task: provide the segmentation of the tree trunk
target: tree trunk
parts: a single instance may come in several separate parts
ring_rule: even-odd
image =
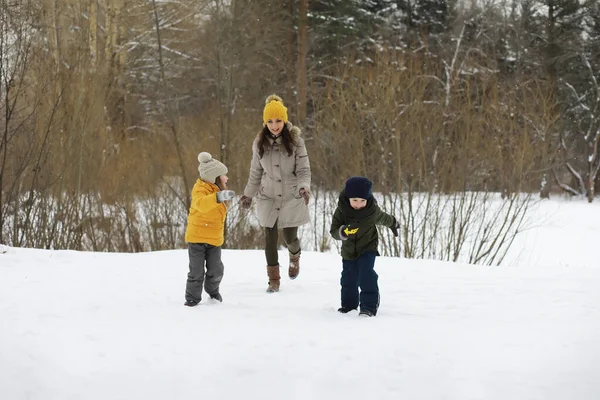
[[[289,23],[287,29],[287,63],[288,67],[287,76],[288,82],[286,95],[285,99],[292,99],[295,91],[296,81],[295,64],[294,60],[296,59],[295,48],[296,50],[296,35],[294,25],[293,23]],[[288,0],[289,18],[293,20],[294,12],[294,0]]]
[[[97,65],[98,59],[98,4],[96,0],[92,0],[90,3],[89,12],[89,36],[90,58],[90,63],[94,69]]]
[[[180,171],[185,191],[184,204],[187,210],[191,205],[191,190],[185,173],[185,169],[178,129],[175,119],[174,110],[170,101],[167,103],[167,116],[171,130],[179,163]],[[166,87],[165,68],[163,60],[160,22],[156,0],[152,0],[153,13],[157,38],[158,52],[158,60],[160,72],[161,82],[164,90]]]
[[[306,62],[308,45],[307,40],[307,22],[308,0],[300,0],[299,7],[298,30],[298,43],[297,66],[297,80],[298,102],[298,119],[300,125],[305,126],[307,101],[307,67]]]
[[[589,158],[589,168],[588,179],[589,185],[588,190],[588,194],[587,198],[589,203],[592,203],[594,199],[596,191],[596,181],[600,167],[599,153],[600,135],[600,128],[594,139],[592,146],[592,150],[591,155]]]
[[[221,15],[222,11],[222,7],[221,0],[216,0],[216,17],[218,29],[217,34],[216,59],[217,65],[216,64],[217,74],[217,98],[219,113],[219,119],[220,143],[219,147],[220,151],[219,157],[221,161],[227,165],[226,159],[226,133],[225,118],[223,110],[223,92],[225,91],[224,84],[225,79],[222,73],[224,69],[222,57],[224,50],[222,40],[223,31]]]
[[[111,69],[115,73],[119,70],[125,60],[125,54],[121,45],[122,43],[125,32],[125,28],[122,23],[123,6],[123,0],[106,0],[106,30],[105,53],[105,57]]]
[[[59,33],[61,28],[60,26],[58,4],[58,0],[53,0],[51,6],[52,11],[51,13],[52,19],[52,23],[53,31],[51,31],[52,41],[54,47],[53,51],[56,64],[56,72],[60,71],[61,60],[60,37]]]

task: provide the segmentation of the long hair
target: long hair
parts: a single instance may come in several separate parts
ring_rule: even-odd
[[[280,135],[282,138],[282,143],[289,157],[293,154],[293,148],[296,144],[295,138],[288,129],[287,124],[284,124],[282,131]],[[259,137],[258,144],[257,142],[258,147],[259,157],[262,159],[266,147],[268,143],[268,137],[273,136],[270,132],[267,126],[264,126],[258,136]]]
[[[227,185],[223,183],[219,176],[217,176],[215,180],[215,185],[221,190],[225,190],[227,189]]]

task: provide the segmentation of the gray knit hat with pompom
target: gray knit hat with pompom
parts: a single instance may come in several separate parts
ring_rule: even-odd
[[[222,163],[212,157],[210,153],[206,152],[202,152],[198,154],[199,167],[198,168],[200,179],[211,183],[215,183],[217,178],[222,175],[226,175],[228,171],[227,167]]]

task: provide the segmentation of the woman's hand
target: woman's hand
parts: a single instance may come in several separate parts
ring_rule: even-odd
[[[309,191],[304,188],[301,188],[299,191],[300,196],[303,197],[306,205],[309,203],[310,195]]]
[[[244,195],[240,198],[239,202],[239,206],[244,209],[246,210],[250,209],[252,201],[252,198]]]

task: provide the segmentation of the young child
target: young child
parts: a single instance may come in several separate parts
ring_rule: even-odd
[[[224,271],[224,267],[221,258],[221,247],[224,241],[224,225],[227,209],[224,201],[231,200],[235,194],[232,190],[227,190],[227,167],[206,152],[202,152],[198,155],[199,165],[198,169],[200,178],[196,182],[192,191],[192,200],[189,212],[185,237],[186,242],[188,242],[189,263],[184,306],[194,307],[201,301],[203,286],[210,298],[222,302],[222,297],[219,290]]]
[[[347,313],[360,307],[359,315],[371,317],[376,315],[379,305],[378,275],[374,270],[375,258],[378,254],[378,233],[375,225],[384,225],[391,229],[396,238],[398,234],[399,224],[395,218],[381,210],[372,194],[372,183],[368,178],[356,176],[350,178],[346,181],[344,190],[340,194],[337,208],[333,216],[330,233],[335,239],[343,241],[341,249],[343,268],[341,275],[341,307],[337,310],[341,313]],[[359,295],[359,286],[361,290]]]

